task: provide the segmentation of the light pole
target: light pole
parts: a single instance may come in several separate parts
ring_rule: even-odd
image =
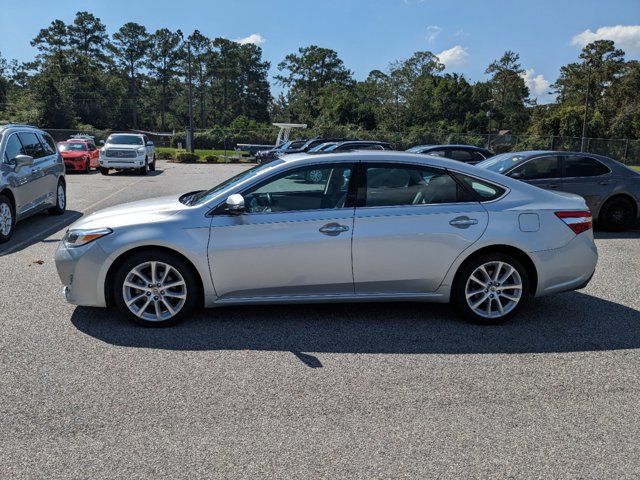
[[[581,148],[581,152],[584,152],[586,148],[587,126],[588,114],[589,99],[590,83],[590,77],[592,61],[589,58],[586,62],[587,70],[587,80],[586,87],[585,102],[583,124],[582,129]]]

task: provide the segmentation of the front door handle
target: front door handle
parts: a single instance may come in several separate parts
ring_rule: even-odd
[[[460,228],[468,228],[469,226],[478,224],[478,220],[464,216],[460,216],[462,217],[457,217],[450,221],[449,224],[455,227]]]
[[[343,225],[336,223],[329,223],[319,228],[319,232],[329,236],[336,236],[343,232],[349,231],[349,226]]]

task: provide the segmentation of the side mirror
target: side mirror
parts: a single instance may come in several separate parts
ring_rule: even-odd
[[[26,155],[16,155],[18,156],[14,157],[13,162],[16,167],[16,168],[27,167],[33,166],[34,160],[32,156]]]
[[[226,203],[226,211],[231,214],[235,215],[239,215],[245,212],[245,202],[243,196],[240,194],[232,194],[227,198]]]
[[[522,172],[513,172],[508,175],[509,177],[520,180],[524,178],[524,176]]]
[[[152,146],[155,144],[151,141],[147,141],[146,145],[148,146]]]

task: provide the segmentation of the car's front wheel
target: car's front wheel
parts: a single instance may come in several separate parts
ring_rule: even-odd
[[[519,260],[511,255],[496,253],[489,253],[473,258],[464,264],[456,278],[452,299],[456,306],[465,317],[477,323],[486,324],[496,324],[505,322],[515,315],[520,310],[530,297],[529,288],[529,277],[525,268]]]
[[[0,243],[7,242],[12,236],[15,224],[15,218],[13,205],[9,198],[5,195],[0,195]]]
[[[153,171],[152,172],[156,170],[156,158],[154,153],[152,164],[149,164],[149,171]]]
[[[109,175],[109,169],[101,166],[99,168],[101,174],[106,176]]]
[[[191,268],[181,259],[168,253],[159,251],[155,252],[141,252],[133,255],[124,262],[118,269],[114,277],[113,292],[116,305],[127,316],[138,324],[149,327],[161,327],[174,325],[189,316],[193,311],[198,301],[198,284]]]
[[[148,159],[145,159],[144,165],[139,169],[139,174],[142,175],[147,175],[149,168]]]

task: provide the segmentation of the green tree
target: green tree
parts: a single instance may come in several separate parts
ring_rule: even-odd
[[[131,117],[133,128],[138,129],[137,106],[137,96],[139,79],[138,76],[139,69],[143,66],[150,46],[149,34],[144,26],[133,22],[129,22],[124,25],[116,32],[112,36],[112,44],[111,49],[114,54],[119,65],[129,78],[131,107]]]
[[[491,109],[493,116],[497,121],[500,129],[508,128],[517,132],[522,130],[526,125],[528,120],[527,105],[529,90],[523,79],[524,70],[519,63],[519,55],[511,51],[506,51],[500,59],[491,63],[485,73],[491,75],[489,82],[491,90]]]
[[[173,32],[163,27],[150,36],[150,46],[147,63],[147,67],[156,83],[157,91],[155,96],[156,102],[160,115],[160,127],[164,132],[167,128],[166,117],[169,110],[170,101],[174,99],[178,89],[175,84],[177,77],[181,71],[181,60],[184,55],[182,44],[182,36],[180,31]]]

